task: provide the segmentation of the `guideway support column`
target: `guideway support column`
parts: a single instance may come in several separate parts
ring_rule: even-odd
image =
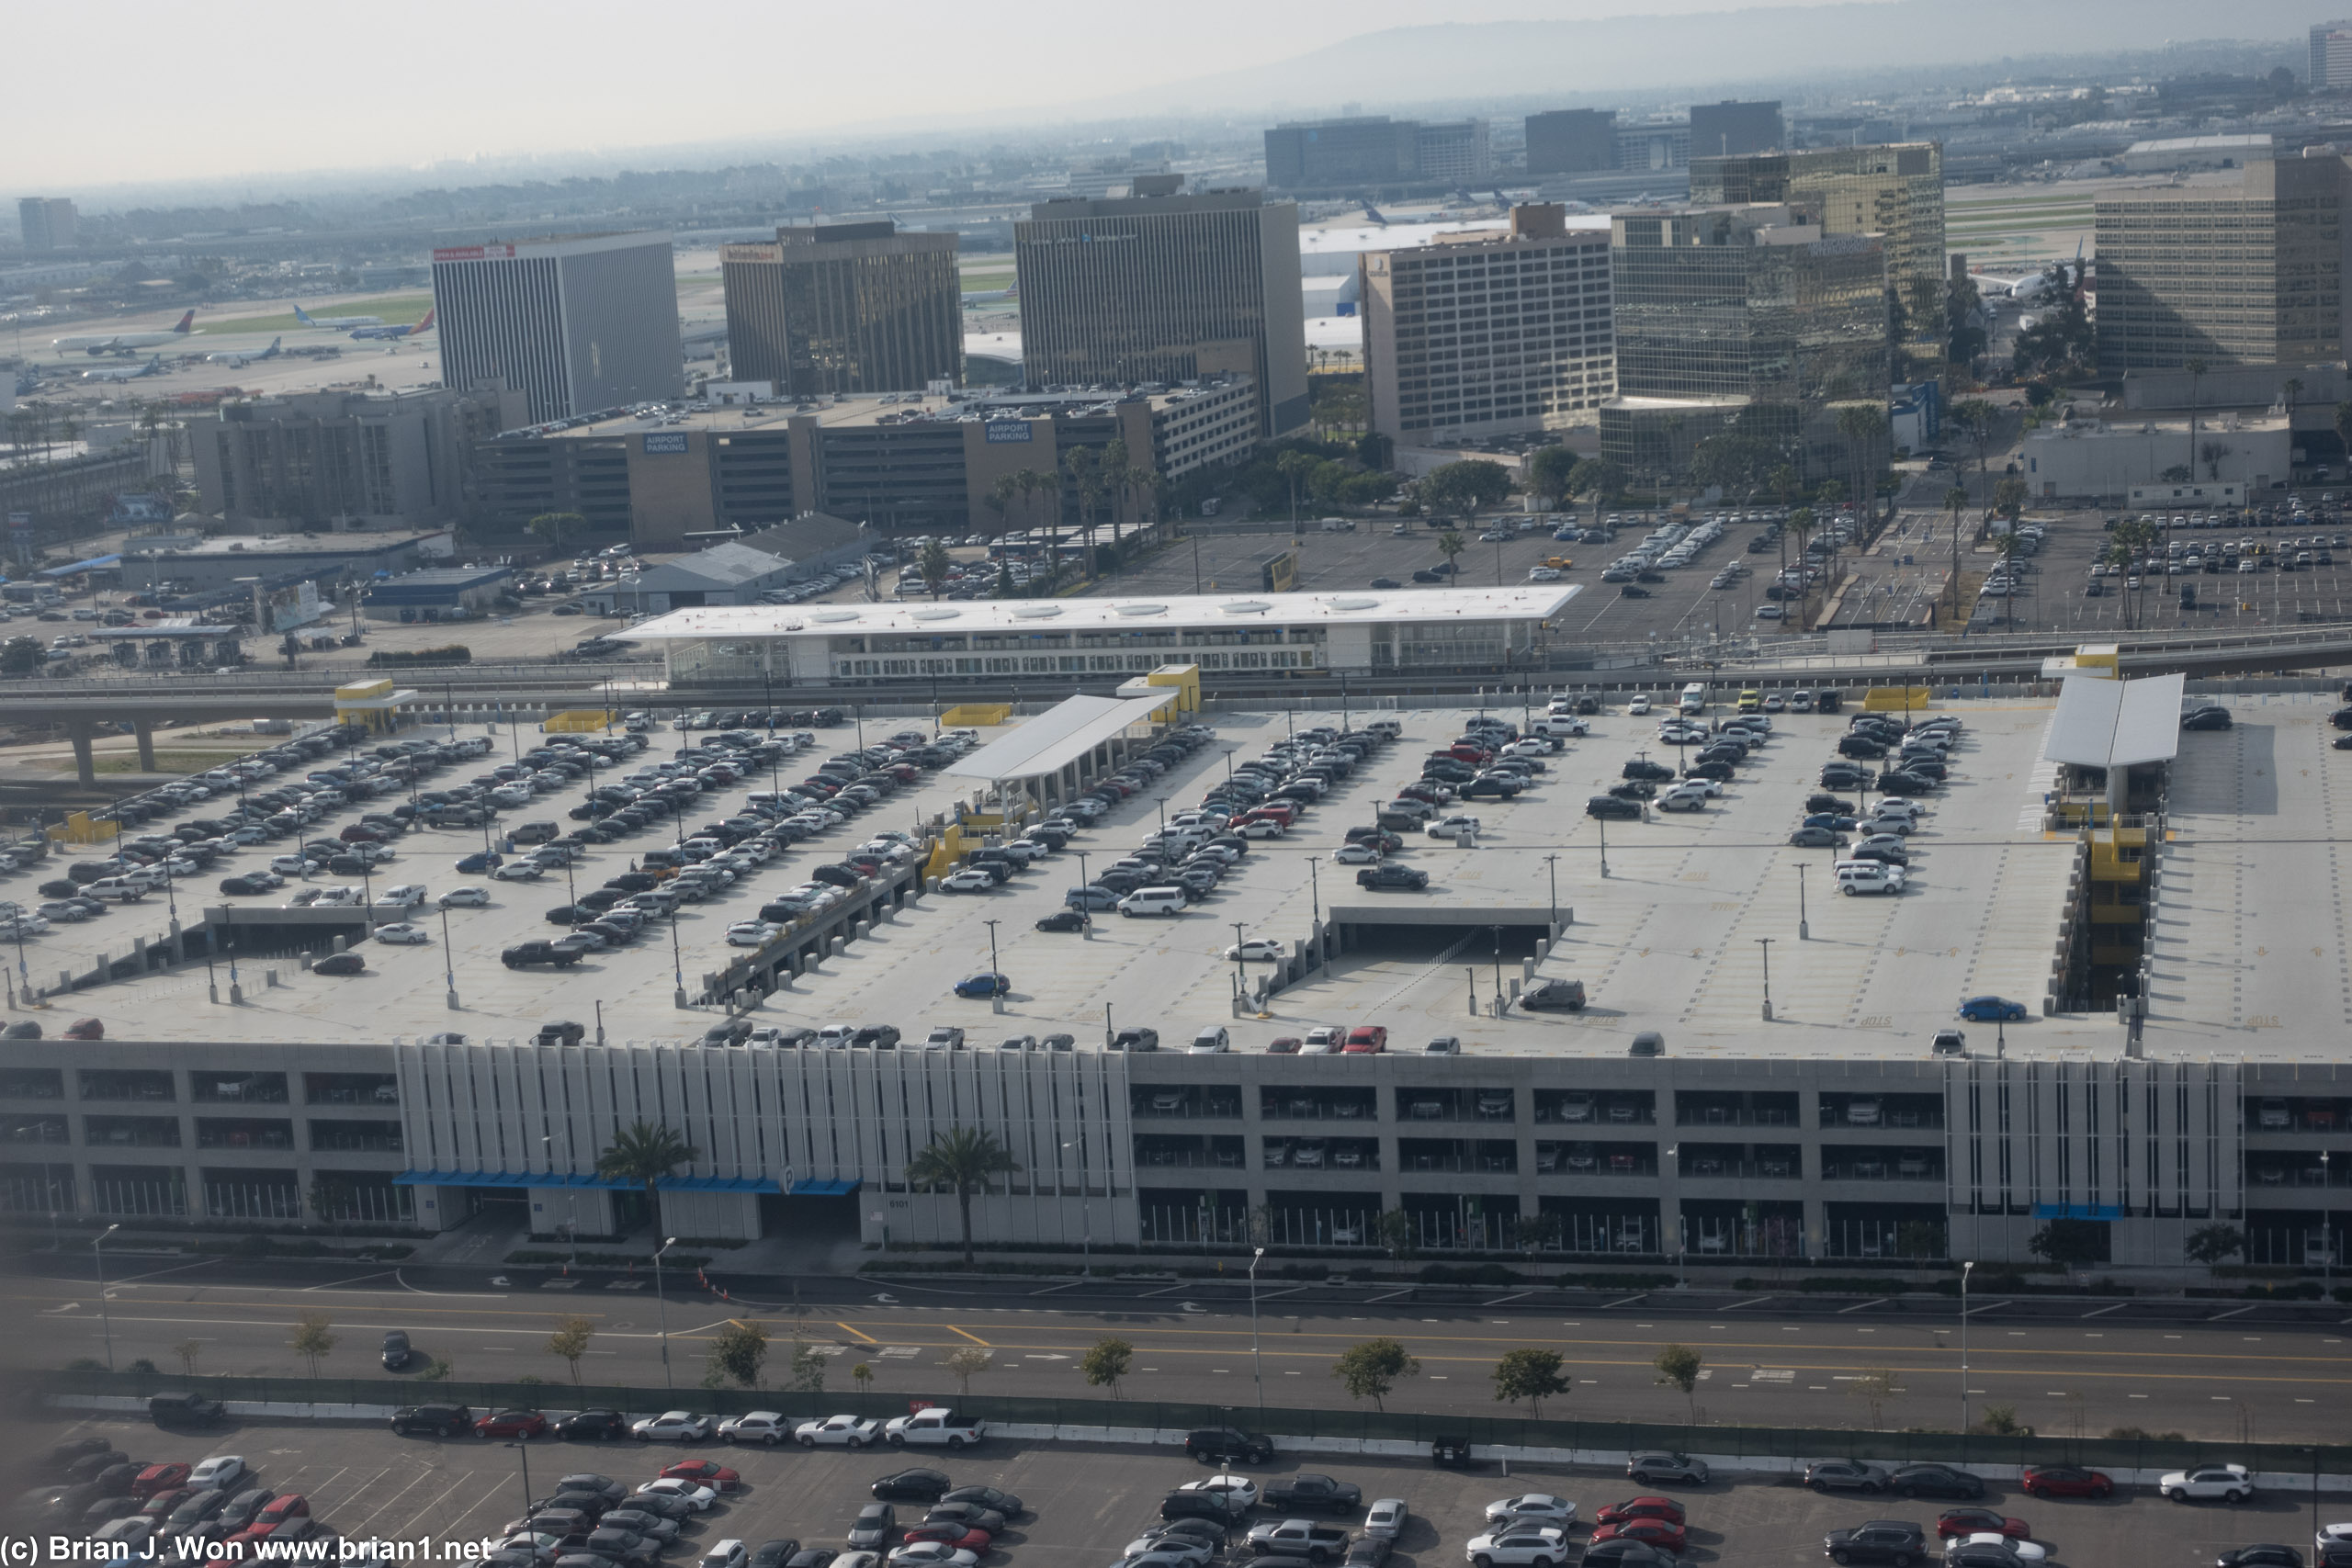
[[[140,769],[142,773],[151,773],[157,772],[153,742],[153,721],[144,718],[134,720],[134,728]]]
[[[94,789],[96,783],[93,745],[93,728],[89,720],[68,719],[67,732],[73,750],[79,784],[85,789]]]

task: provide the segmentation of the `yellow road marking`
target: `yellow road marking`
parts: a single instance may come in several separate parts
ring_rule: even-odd
[[[950,1324],[942,1325],[972,1343],[983,1346],[991,1346],[989,1342],[967,1332],[954,1325]]]
[[[836,1320],[836,1325],[847,1333],[856,1336],[869,1344],[879,1344],[883,1342],[846,1323]]]

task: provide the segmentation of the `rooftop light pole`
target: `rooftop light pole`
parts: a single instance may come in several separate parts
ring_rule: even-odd
[[[1762,951],[1763,960],[1763,983],[1762,1021],[1772,1021],[1773,1014],[1770,993],[1769,948],[1774,939],[1765,937],[1757,939]]]

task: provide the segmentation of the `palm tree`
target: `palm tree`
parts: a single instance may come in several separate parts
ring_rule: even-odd
[[[1466,543],[1459,530],[1448,529],[1442,534],[1436,545],[1448,564],[1448,585],[1453,585],[1455,581],[1454,563],[1457,557],[1466,549]]]
[[[1799,630],[1803,630],[1810,592],[1809,560],[1805,547],[1807,539],[1815,525],[1815,514],[1810,508],[1799,507],[1790,512],[1785,531],[1796,536],[1798,551],[1798,568],[1800,574]]]
[[[657,1182],[671,1176],[677,1166],[699,1160],[699,1153],[671,1128],[640,1121],[616,1132],[612,1144],[597,1156],[595,1174],[609,1180],[640,1183],[659,1230],[660,1213]]]
[[[1298,509],[1299,489],[1302,478],[1317,460],[1311,454],[1296,449],[1281,452],[1275,458],[1276,470],[1288,483],[1292,528],[1295,531],[1298,524]]]
[[[1023,468],[1015,476],[1018,489],[1023,499],[1024,506],[1034,506],[1040,491],[1053,490],[1057,504],[1051,521],[1045,526],[1046,557],[1045,581],[1050,585],[1058,576],[1057,536],[1059,487],[1057,481],[1033,468]]]
[[[1103,449],[1101,459],[1102,480],[1112,502],[1111,521],[1114,555],[1120,544],[1120,527],[1125,506],[1138,476],[1131,462],[1128,447],[1123,439],[1114,437]]]
[[[1883,411],[1868,404],[1852,404],[1839,407],[1836,418],[1837,427],[1853,460],[1856,501],[1867,508],[1860,543],[1867,543],[1871,530],[1869,525],[1875,522],[1874,490],[1868,469],[1868,459],[1875,444],[1887,433],[1888,420]]]
[[[1020,493],[1021,488],[1016,474],[1007,473],[998,477],[983,499],[985,502],[996,515],[1001,528],[1007,520],[1013,498]]]
[[[1092,447],[1075,447],[1064,457],[1063,466],[1079,502],[1080,529],[1087,554],[1089,572],[1091,576],[1094,535],[1094,513],[1102,492],[1102,454]]]
[[[1021,1172],[1023,1168],[990,1132],[957,1126],[934,1135],[931,1143],[911,1159],[904,1174],[910,1186],[932,1189],[951,1186],[958,1199],[965,1260],[968,1266],[974,1259],[970,1204],[973,1194],[985,1191],[990,1177]]]

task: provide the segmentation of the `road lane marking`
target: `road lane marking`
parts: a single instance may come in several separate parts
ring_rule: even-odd
[[[989,1347],[989,1342],[954,1325],[950,1324],[942,1325],[974,1344]]]
[[[880,1344],[881,1341],[844,1322],[835,1320],[836,1326],[869,1344]]]

